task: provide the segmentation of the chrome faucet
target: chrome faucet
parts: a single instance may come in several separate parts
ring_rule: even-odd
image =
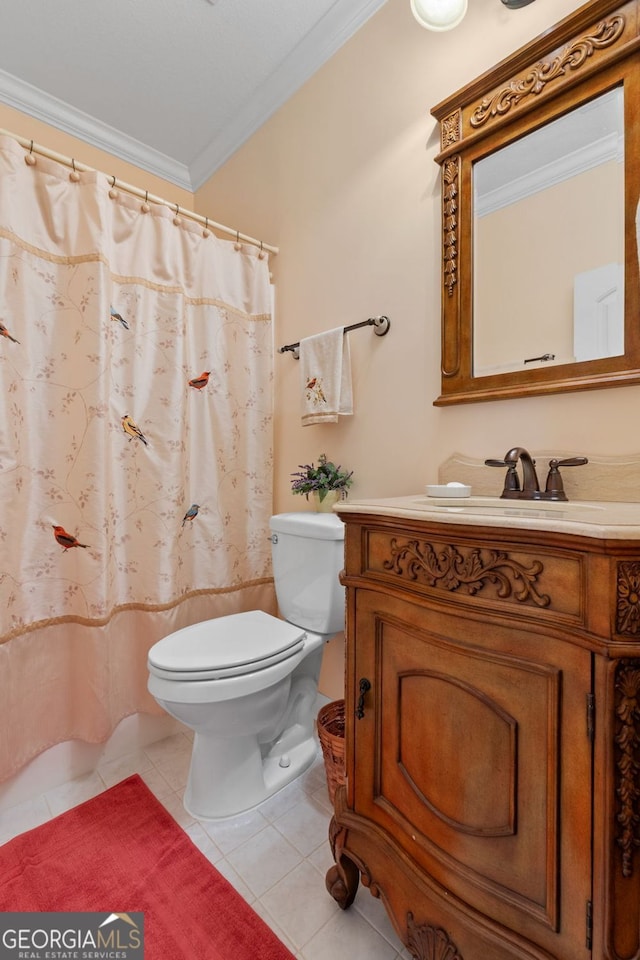
[[[535,466],[535,461],[524,447],[515,447],[508,451],[503,460],[485,459],[485,465],[495,467],[508,467],[501,498],[507,499],[558,501],[568,501],[558,467],[563,466],[575,466],[589,463],[586,457],[575,457],[562,460],[552,458],[549,463],[549,470],[544,492],[540,488]],[[517,471],[518,462],[522,468],[522,484]]]

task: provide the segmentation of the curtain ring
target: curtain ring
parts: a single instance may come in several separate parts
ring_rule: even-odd
[[[34,142],[35,141],[31,140],[29,153],[25,155],[25,164],[32,166],[36,164],[36,158],[33,153],[33,148]]]
[[[176,214],[173,220],[174,225],[178,226],[181,222],[179,205],[176,202]]]
[[[236,234],[236,240],[234,244],[234,249],[239,252],[242,248],[242,244],[240,242],[239,235],[239,231],[237,231]]]
[[[119,196],[118,191],[116,188],[116,178],[114,174],[112,177],[112,182],[111,187],[108,194],[111,199],[115,199]]]
[[[69,179],[73,182],[78,182],[80,179],[80,175],[75,167],[75,161],[72,157],[72,171],[69,176]]]
[[[208,228],[208,217],[206,217],[205,220],[205,227],[203,230],[203,237],[206,238],[210,236],[210,232]]]
[[[263,243],[264,242],[260,241],[260,250],[258,254],[258,258],[262,260],[263,258],[264,260],[266,256],[266,252],[263,249]]]
[[[150,206],[148,202],[148,191],[145,191],[145,199],[141,206],[141,211],[144,213],[149,213],[150,211]]]

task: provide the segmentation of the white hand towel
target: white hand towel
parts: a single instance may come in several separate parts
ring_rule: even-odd
[[[301,340],[300,345],[300,363],[302,398],[302,426],[320,423],[337,422],[339,415],[353,415],[353,407],[350,356],[348,337],[344,333],[344,326]]]

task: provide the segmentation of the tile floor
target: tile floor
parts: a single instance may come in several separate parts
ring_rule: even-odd
[[[333,862],[327,837],[331,813],[321,752],[316,763],[301,777],[253,811],[218,823],[195,821],[184,809],[181,799],[187,776],[192,743],[188,733],[178,733],[122,758],[105,762],[96,772],[65,783],[32,800],[3,811],[0,817],[0,843],[61,813],[137,772],[204,854],[230,882],[300,960],[411,960],[396,935],[381,904],[362,886],[351,909],[343,912],[325,890],[324,875]]]

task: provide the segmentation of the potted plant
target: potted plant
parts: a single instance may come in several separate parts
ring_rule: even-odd
[[[346,472],[341,467],[328,460],[326,454],[321,454],[318,459],[318,464],[299,465],[300,469],[292,474],[291,490],[295,494],[304,494],[308,501],[310,493],[316,501],[318,511],[330,511],[334,503],[339,499],[347,495],[347,491],[353,481],[352,477],[353,471]]]

